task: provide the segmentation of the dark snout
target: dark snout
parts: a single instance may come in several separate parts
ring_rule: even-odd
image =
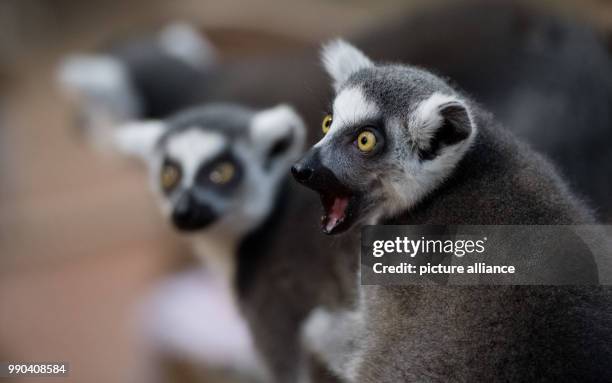
[[[324,233],[329,234],[337,234],[345,231],[354,223],[357,216],[360,204],[359,194],[352,191],[340,181],[333,169],[334,164],[327,165],[322,163],[319,150],[317,148],[313,148],[306,154],[304,158],[293,166],[291,170],[293,175],[298,182],[319,193],[324,213],[321,219],[321,227]]]
[[[179,198],[172,213],[172,222],[178,230],[185,231],[193,231],[202,229],[209,225],[216,220],[217,216],[216,214],[208,204],[202,203],[197,201],[190,192],[184,192]]]
[[[296,181],[308,186],[308,182],[310,182],[316,172],[322,167],[319,156],[319,153],[317,149],[312,149],[306,153],[306,154],[301,160],[293,165],[291,169],[292,174]]]
[[[322,164],[318,148],[313,148],[298,162],[292,166],[291,171],[294,178],[300,183],[307,187],[317,191],[321,191],[333,188],[343,188],[332,170],[328,167]]]

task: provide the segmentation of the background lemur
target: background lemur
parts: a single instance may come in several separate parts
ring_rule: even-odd
[[[390,60],[422,66],[451,79],[495,114],[504,126],[516,132],[537,149],[551,157],[578,192],[587,197],[601,218],[612,218],[612,184],[609,180],[612,159],[608,144],[612,139],[612,71],[609,55],[601,39],[587,26],[544,13],[527,6],[508,2],[470,2],[433,8],[410,17],[400,17],[374,29],[362,31],[352,40],[376,60]],[[294,105],[309,126],[318,126],[325,105],[320,100],[328,98],[326,80],[317,64],[317,49],[296,49],[292,52],[234,60],[219,61],[208,43],[193,30],[183,26],[173,26],[141,44],[137,41],[111,49],[104,55],[79,57],[69,61],[63,76],[70,88],[77,91],[84,110],[99,109],[91,106],[88,100],[122,100],[131,92],[133,100],[123,103],[117,114],[125,115],[126,105],[136,105],[137,117],[164,117],[189,105],[213,101],[235,102],[262,108],[285,102]],[[97,71],[105,75],[100,78],[123,79],[108,86],[96,85],[89,81]],[[317,131],[308,134],[308,143],[316,143]],[[104,113],[98,113],[93,120],[108,119]]]
[[[301,188],[286,182],[289,166],[300,156],[306,132],[302,120],[290,107],[284,106],[258,112],[235,104],[212,104],[194,107],[202,98],[195,96],[195,90],[202,93],[211,82],[201,80],[210,75],[205,71],[215,54],[190,26],[170,25],[152,38],[124,43],[107,54],[95,56],[82,55],[69,57],[62,66],[59,79],[80,105],[84,131],[99,148],[113,150],[142,159],[149,165],[152,186],[158,198],[161,209],[178,230],[190,237],[197,253],[216,275],[222,275],[237,295],[239,305],[253,331],[252,335],[265,363],[269,379],[282,382],[295,381],[304,373],[307,355],[302,354],[299,335],[303,320],[313,307],[321,303],[345,300],[343,281],[335,275],[335,260],[325,257],[321,248],[338,248],[342,244],[321,237],[311,219],[317,215],[317,200]],[[169,40],[191,48],[178,56],[165,45]],[[318,380],[336,381],[321,368]],[[318,284],[311,284],[311,275],[317,275]]]
[[[318,192],[325,212],[322,227],[326,233],[335,234],[366,223],[403,224],[474,224],[483,225],[516,224],[526,225],[592,223],[593,219],[589,211],[571,192],[549,163],[496,124],[492,117],[461,93],[430,72],[410,66],[374,63],[356,48],[340,40],[325,46],[322,62],[332,78],[336,93],[330,113],[323,121],[324,136],[292,170],[297,180]],[[612,293],[607,287],[500,286],[446,287],[433,286],[358,286],[358,299],[347,303],[347,311],[319,309],[305,328],[306,342],[339,376],[354,382],[442,381],[607,381],[612,360]]]
[[[177,229],[190,236],[197,252],[216,273],[225,276],[235,293],[238,304],[252,329],[254,340],[269,371],[271,381],[288,382],[297,381],[307,360],[301,350],[299,334],[303,320],[316,305],[337,303],[347,298],[344,294],[350,290],[337,271],[344,269],[344,259],[327,257],[327,251],[339,248],[343,243],[320,236],[317,226],[311,221],[317,216],[317,199],[287,180],[289,166],[302,152],[305,131],[302,120],[289,106],[281,105],[261,112],[230,104],[212,104],[207,106],[186,110],[166,119],[130,123],[116,131],[116,144],[122,152],[137,156],[148,164],[152,185],[158,196],[161,208]]]

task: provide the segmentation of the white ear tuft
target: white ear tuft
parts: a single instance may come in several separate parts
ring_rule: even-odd
[[[281,104],[270,109],[265,110],[256,114],[251,124],[251,134],[252,142],[260,149],[267,152],[274,144],[289,139],[288,145],[284,150],[288,152],[294,152],[298,154],[302,151],[306,134],[305,125],[302,119],[292,107],[286,104]]]
[[[334,81],[334,87],[337,91],[341,85],[348,79],[350,75],[361,69],[373,66],[373,62],[359,50],[352,45],[341,39],[337,39],[328,43],[323,46],[321,55],[323,65],[328,73]]]
[[[468,106],[460,99],[455,96],[435,93],[420,103],[413,114],[409,126],[410,132],[413,142],[423,154],[434,155],[436,151],[445,146],[450,146],[466,140],[475,132],[476,127],[472,119]]]
[[[128,123],[120,127],[115,131],[114,138],[115,147],[117,151],[125,155],[137,157],[144,160],[148,160],[152,154],[156,144],[166,129],[166,125],[160,121],[143,121]]]
[[[160,31],[158,39],[160,45],[166,53],[196,68],[206,68],[215,63],[217,56],[216,51],[211,42],[194,26],[185,22],[175,22],[166,26]]]

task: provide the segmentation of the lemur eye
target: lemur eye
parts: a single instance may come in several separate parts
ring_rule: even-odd
[[[325,116],[322,122],[322,130],[325,135],[329,130],[331,126],[333,119],[332,115],[330,114],[329,114]]]
[[[360,133],[357,139],[357,144],[360,151],[367,153],[367,152],[371,152],[374,148],[377,142],[376,137],[372,132],[366,130]]]
[[[210,173],[209,178],[213,183],[217,184],[222,185],[227,183],[233,179],[236,172],[235,166],[230,162],[222,162],[213,169]]]
[[[181,177],[181,173],[180,168],[176,165],[172,163],[165,163],[162,168],[160,178],[161,186],[164,191],[169,191],[173,189],[177,186],[179,182]]]

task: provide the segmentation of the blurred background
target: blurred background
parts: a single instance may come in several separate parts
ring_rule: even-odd
[[[146,352],[139,327],[138,310],[163,279],[194,264],[189,249],[162,218],[150,193],[145,172],[97,154],[79,140],[72,123],[72,110],[59,94],[55,81],[57,65],[62,56],[70,52],[92,50],[108,41],[155,28],[168,22],[181,20],[200,25],[219,51],[222,60],[286,50],[381,24],[400,11],[409,14],[444,1],[414,0],[346,1],[334,0],[298,1],[294,0],[208,1],[184,0],[77,1],[65,0],[5,0],[0,3],[0,361],[69,361],[71,368],[70,377],[45,381],[104,382],[133,381],[143,367],[142,355]],[[542,1],[536,4],[585,21],[605,32],[612,32],[612,3],[606,0]],[[178,367],[171,381],[186,381],[193,377]]]

